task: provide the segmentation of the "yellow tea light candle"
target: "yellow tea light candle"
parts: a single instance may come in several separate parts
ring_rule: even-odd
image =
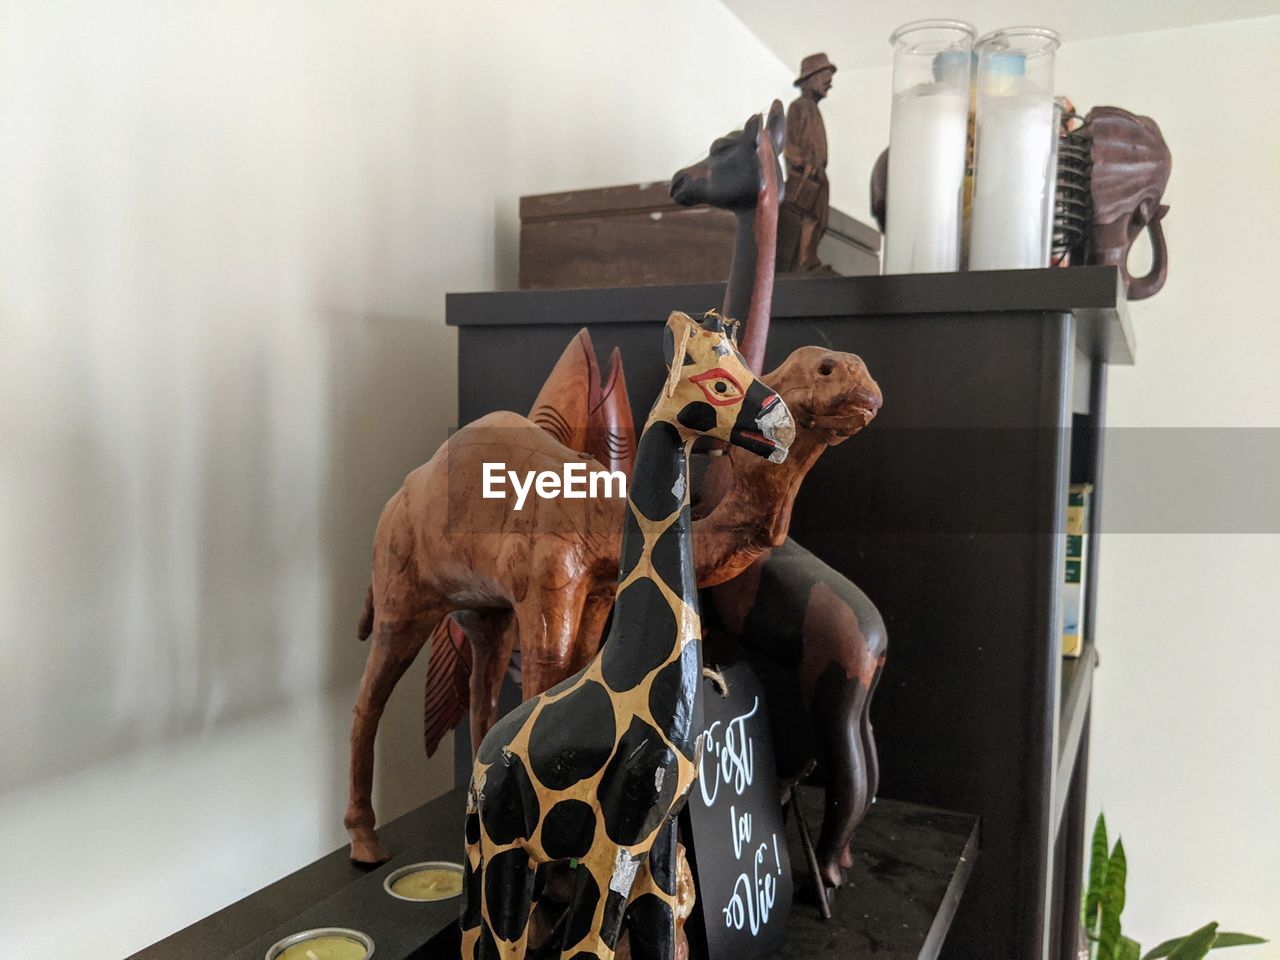
[[[383,886],[390,894],[401,899],[425,902],[449,899],[461,894],[463,879],[463,873],[461,865],[447,862],[424,862],[403,867],[389,874]]]
[[[266,955],[266,960],[365,960],[373,956],[373,942],[367,935],[355,931],[335,928],[311,930],[292,935],[274,945]]]

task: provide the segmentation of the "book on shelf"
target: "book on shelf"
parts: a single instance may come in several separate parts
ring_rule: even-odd
[[[1066,558],[1063,597],[1063,620],[1062,643],[1063,655],[1067,657],[1080,657],[1089,626],[1086,622],[1085,597],[1088,574],[1089,531],[1093,484],[1070,484],[1066,514]]]

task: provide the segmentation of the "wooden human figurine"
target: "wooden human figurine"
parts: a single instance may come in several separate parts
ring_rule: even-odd
[[[670,315],[663,337],[670,372],[639,441],[622,540],[622,558],[611,632],[600,653],[575,676],[518,707],[495,725],[477,749],[468,801],[461,956],[474,960],[524,956],[538,867],[566,859],[576,864],[574,896],[561,931],[561,957],[612,957],[636,874],[647,872],[652,890],[631,904],[632,944],[654,945],[658,957],[674,957],[676,877],[675,816],[694,781],[702,729],[700,632],[689,498],[688,449],[700,435],[723,440],[777,463],[785,459],[796,429],[779,396],[753,377],[716,313],[698,322],[679,312]]]
[[[827,175],[828,149],[824,122],[818,105],[829,93],[836,68],[822,52],[803,58],[798,78],[793,83],[801,92],[787,109],[785,156],[787,172],[777,252],[777,269],[782,272],[818,270],[822,265],[817,250],[828,224],[829,186]]]

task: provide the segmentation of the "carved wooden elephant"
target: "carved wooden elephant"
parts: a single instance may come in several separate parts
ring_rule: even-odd
[[[1160,203],[1171,172],[1171,153],[1154,119],[1136,115],[1119,107],[1102,106],[1091,109],[1083,126],[1069,136],[1088,142],[1091,162],[1089,185],[1092,212],[1085,260],[1086,264],[1118,266],[1125,278],[1128,299],[1141,300],[1159,292],[1167,276],[1167,250],[1161,221],[1169,209]],[[885,229],[888,161],[888,149],[878,156],[870,178],[870,209],[881,230]],[[1131,246],[1144,231],[1149,233],[1152,246],[1152,264],[1146,275],[1135,278],[1128,273],[1127,262]]]
[[[1092,225],[1086,255],[1087,263],[1119,266],[1126,281],[1128,299],[1137,300],[1152,296],[1162,288],[1167,274],[1167,251],[1161,222],[1169,207],[1160,203],[1171,172],[1171,153],[1155,120],[1116,107],[1093,107],[1079,133],[1089,139],[1092,162],[1090,189],[1092,204]],[[1145,231],[1149,233],[1152,247],[1152,264],[1146,276],[1131,277],[1126,266],[1131,245]]]

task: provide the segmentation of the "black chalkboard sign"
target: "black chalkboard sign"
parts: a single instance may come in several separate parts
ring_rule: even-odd
[[[792,880],[764,696],[760,682],[748,664],[738,662],[722,671],[730,689],[727,700],[705,679],[706,726],[699,776],[688,801],[690,824],[690,856],[696,882],[698,902],[690,922],[690,934],[703,934],[707,960],[743,960],[771,955],[783,942],[792,903]]]

